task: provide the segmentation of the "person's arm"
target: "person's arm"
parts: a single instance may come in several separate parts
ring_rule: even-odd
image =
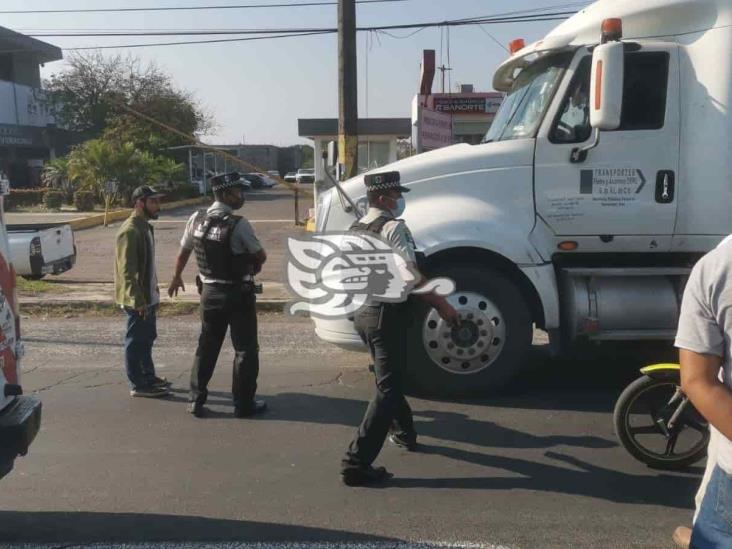
[[[449,303],[445,297],[431,292],[426,294],[414,294],[415,296],[435,309],[442,318],[449,324],[454,326],[460,323],[459,315],[455,308]],[[427,281],[426,277],[419,271],[415,263],[409,263],[408,265],[413,272],[418,273],[419,281],[415,289],[424,285]]]
[[[231,242],[232,253],[236,256],[240,256],[243,260],[251,266],[251,274],[255,275],[259,273],[263,265],[267,259],[267,254],[257,237],[251,224],[245,218],[241,218],[237,224]]]
[[[168,293],[169,297],[177,296],[179,289],[185,292],[185,286],[182,279],[182,274],[186,266],[192,252],[192,250],[181,247],[177,256],[175,270],[173,277],[168,289]]]
[[[682,389],[699,412],[718,430],[728,439],[732,440],[732,391],[720,381],[718,376],[722,361],[721,357],[715,355],[701,354],[685,349],[680,349],[681,379]]]
[[[132,228],[118,235],[117,240],[117,256],[118,270],[124,282],[127,297],[127,301],[131,304],[131,308],[136,310],[140,315],[144,317],[147,309],[147,303],[144,290],[139,281],[139,277],[138,252],[140,243],[136,233]]]

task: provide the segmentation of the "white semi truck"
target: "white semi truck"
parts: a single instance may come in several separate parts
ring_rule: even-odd
[[[519,372],[531,345],[533,325],[548,331],[553,348],[560,349],[581,338],[598,341],[673,338],[684,284],[693,264],[732,230],[732,4],[727,0],[600,0],[568,19],[541,40],[527,46],[515,40],[510,57],[496,70],[493,87],[507,94],[483,145],[457,145],[408,158],[382,169],[400,171],[402,183],[411,188],[404,217],[412,231],[427,274],[453,277],[458,291],[449,299],[464,317],[461,329],[450,330],[433,311],[415,305],[415,322],[404,332],[410,343],[408,382],[416,389],[446,395],[478,393],[497,388]],[[318,231],[346,230],[354,217],[332,191],[320,194],[317,207]],[[362,345],[350,322],[315,319],[316,331],[321,339],[350,348]],[[342,184],[349,196],[363,203],[365,192],[362,176]]]

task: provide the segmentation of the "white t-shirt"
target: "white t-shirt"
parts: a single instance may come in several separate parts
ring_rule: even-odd
[[[723,242],[697,262],[689,278],[684,294],[675,346],[687,350],[700,354],[714,355],[722,358],[721,381],[732,391],[732,237],[727,237]],[[715,448],[716,463],[728,474],[732,474],[732,442],[710,425],[712,439],[709,446]],[[708,467],[713,466],[715,460],[709,459]]]

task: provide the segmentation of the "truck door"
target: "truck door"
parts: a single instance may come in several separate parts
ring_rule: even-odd
[[[589,151],[584,162],[572,163],[570,159],[573,149],[587,146],[594,139],[589,123],[589,102],[591,53],[585,50],[574,59],[564,85],[537,137],[535,172],[535,196],[537,212],[557,236],[609,235],[670,236],[674,231],[678,190],[679,112],[679,73],[678,48],[672,45],[635,47],[625,53],[624,96],[620,129],[600,134],[599,146]],[[671,240],[662,237],[663,247]]]

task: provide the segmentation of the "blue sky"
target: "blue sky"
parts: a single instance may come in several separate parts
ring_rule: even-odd
[[[130,52],[146,61],[153,61],[171,75],[179,87],[190,91],[219,124],[215,134],[204,138],[209,143],[268,143],[283,145],[305,142],[297,136],[297,118],[337,117],[337,47],[335,34],[270,41],[107,50],[109,54]],[[30,29],[177,29],[336,26],[336,6],[320,6],[277,9],[94,14],[48,14],[0,15],[0,25],[24,32]],[[409,117],[411,101],[418,87],[421,53],[423,49],[435,49],[440,64],[441,30],[437,28],[424,30],[411,37],[402,39],[358,33],[359,91],[359,116],[366,117],[366,97],[368,93],[368,115],[372,117]],[[357,5],[357,25],[397,24],[458,19],[569,3],[574,0],[410,0],[392,4]],[[479,26],[450,28],[451,84],[473,83],[477,92],[491,90],[492,72],[507,55]],[[277,0],[69,0],[2,0],[0,10],[14,10],[213,5],[283,2]],[[523,37],[529,42],[541,37],[557,23],[553,22],[489,25],[482,27],[504,45],[514,38]],[[61,47],[148,42],[157,38],[106,38],[44,38]],[[44,76],[63,68],[61,62],[45,65]],[[443,60],[447,64],[446,46],[443,40]],[[404,36],[408,31],[394,31],[395,35]],[[434,91],[439,91],[440,83],[437,77]],[[368,57],[368,84],[365,76]]]

